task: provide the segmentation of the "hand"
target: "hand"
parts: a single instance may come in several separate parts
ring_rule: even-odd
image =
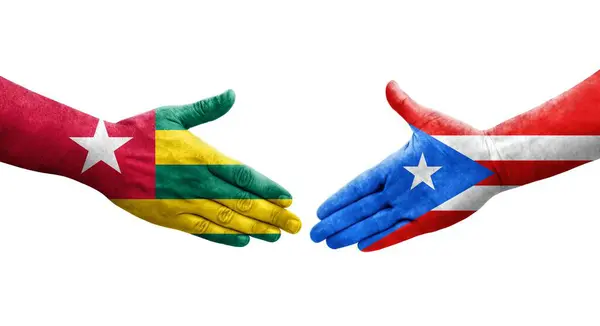
[[[83,170],[77,179],[100,190],[118,206],[139,217],[152,223],[186,232],[214,242],[240,247],[248,244],[250,236],[273,243],[280,238],[280,229],[296,234],[302,226],[297,216],[285,209],[292,204],[292,197],[284,188],[251,168],[222,154],[186,129],[217,119],[229,111],[235,100],[235,93],[230,90],[221,95],[188,105],[163,107],[114,124],[98,121],[94,137],[89,134],[71,138],[80,158],[77,164],[83,164]],[[84,163],[83,158],[86,148],[88,152]],[[232,131],[231,135],[244,140]]]
[[[470,215],[477,210],[490,198],[505,188],[490,186],[476,186],[488,178],[494,178],[495,167],[482,161],[489,161],[495,150],[494,145],[484,133],[464,123],[419,105],[404,93],[394,81],[387,85],[386,94],[389,104],[407,121],[414,132],[412,138],[406,145],[373,168],[364,172],[332,196],[319,207],[317,214],[321,221],[311,230],[311,237],[314,242],[326,241],[329,247],[336,249],[357,243],[360,250],[371,251],[380,249],[425,233],[436,231],[454,224]],[[480,143],[475,146],[464,146],[462,135],[474,136]]]

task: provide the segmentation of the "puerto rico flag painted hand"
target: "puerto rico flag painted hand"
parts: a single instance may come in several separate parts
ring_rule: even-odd
[[[162,107],[116,123],[103,121],[29,91],[5,79],[0,78],[0,161],[27,169],[66,176],[97,189],[118,206],[135,215],[152,223],[186,232],[214,242],[240,247],[248,244],[250,236],[273,243],[280,238],[281,229],[296,234],[302,226],[299,218],[286,209],[293,201],[287,190],[251,168],[222,154],[190,132],[189,128],[217,119],[229,111],[235,101],[235,93],[230,90],[220,95],[188,105]]]
[[[576,87],[543,105],[488,130],[479,130],[445,115],[417,104],[393,82],[388,83],[386,94],[389,104],[412,128],[413,136],[405,146],[376,166],[357,177],[322,204],[316,213],[321,221],[311,230],[311,238],[316,242],[326,241],[328,246],[335,249],[358,243],[361,251],[375,251],[421,235],[448,227],[470,216],[494,195],[506,190],[558,174],[600,157],[600,73],[596,73]]]

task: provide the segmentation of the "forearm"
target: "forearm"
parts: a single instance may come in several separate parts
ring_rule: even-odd
[[[78,150],[77,145],[69,138],[74,136],[93,134],[94,130],[89,128],[97,124],[97,119],[91,116],[37,94],[0,77],[0,161],[6,163],[28,169],[41,172],[71,176],[78,175],[82,171],[72,164],[65,164],[64,159],[85,154]],[[65,128],[66,124],[70,128]]]
[[[577,136],[586,135],[600,135],[600,70],[574,87],[540,106],[506,121],[488,130],[488,135],[573,135]]]
[[[556,175],[593,160],[600,158],[600,71],[596,73],[566,92],[536,108],[506,121],[486,131],[492,145],[490,149],[491,160],[497,162],[495,166],[503,185],[522,185]]]
[[[155,123],[153,110],[115,124],[102,121],[96,118],[37,94],[0,77],[0,162],[6,163],[31,170],[65,176],[91,186],[110,198],[145,198],[153,195],[154,161],[154,135]]]

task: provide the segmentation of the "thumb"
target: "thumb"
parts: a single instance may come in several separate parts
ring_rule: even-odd
[[[434,111],[421,106],[408,96],[398,85],[395,81],[391,81],[387,84],[386,91],[386,97],[391,107],[408,123],[413,126],[418,127],[419,121]]]
[[[203,124],[218,119],[229,111],[235,102],[235,95],[234,91],[230,89],[219,95],[202,100],[194,103],[177,106],[168,106],[157,109],[157,122],[163,120],[171,124],[174,122],[180,124],[184,129],[188,129],[198,125]]]

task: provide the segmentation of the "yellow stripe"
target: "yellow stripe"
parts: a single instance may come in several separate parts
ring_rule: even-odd
[[[227,227],[230,222],[232,215],[231,210],[223,211],[223,204],[207,199],[114,199],[112,202],[123,209],[138,217],[155,224],[179,230],[190,233],[196,232],[185,219],[185,214],[194,214],[205,218],[213,222]],[[240,199],[228,199],[220,201],[230,207],[235,207],[240,205]],[[256,233],[278,234],[279,230],[275,228],[263,229]],[[246,204],[245,206],[258,208],[259,206]]]
[[[192,233],[191,230],[185,229],[177,218],[180,214],[189,212],[192,205],[191,201],[181,200],[167,200],[145,199],[113,199],[112,202],[123,209],[138,217],[155,224],[180,230],[185,232]],[[203,199],[198,201],[203,201],[210,202],[210,200]],[[197,202],[197,205],[201,205],[201,202]]]
[[[233,165],[242,164],[238,161],[230,158],[221,153],[217,150],[197,137],[187,130],[155,130],[156,144],[156,165]]]
[[[287,208],[291,206],[293,200],[291,199],[268,199],[268,201],[280,206],[284,208]]]
[[[293,234],[297,233],[301,227],[300,219],[292,212],[267,200],[245,199],[213,199],[216,201],[231,209],[236,211],[244,215],[269,224],[274,225],[287,231]]]

